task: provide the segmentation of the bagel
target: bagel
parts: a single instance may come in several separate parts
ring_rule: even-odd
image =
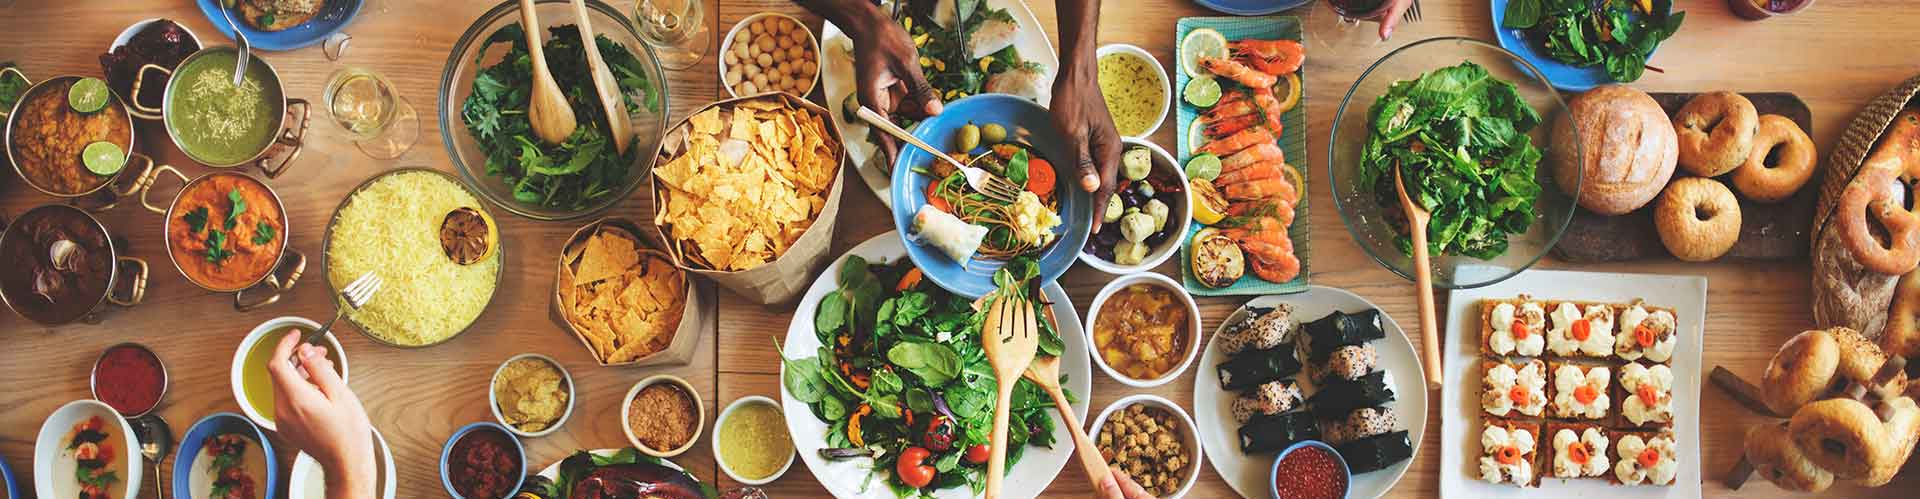
[[[1807,404],[1794,414],[1789,423],[1789,433],[1801,452],[1814,464],[1832,473],[1836,478],[1848,480],[1869,478],[1877,467],[1889,465],[1894,457],[1894,446],[1875,412],[1862,402],[1850,399],[1826,399]]]
[[[1790,435],[1787,422],[1783,421],[1773,424],[1753,425],[1746,434],[1744,446],[1745,456],[1759,474],[1783,489],[1807,492],[1820,492],[1831,486],[1834,480],[1833,474],[1815,465],[1802,454]]]
[[[1797,124],[1782,115],[1761,115],[1753,147],[1745,162],[1732,173],[1731,181],[1741,194],[1754,201],[1773,203],[1785,200],[1793,196],[1814,174],[1816,163],[1816,152],[1811,139]],[[1770,156],[1778,158],[1775,165],[1766,164]]]
[[[1711,177],[1722,175],[1747,162],[1754,145],[1759,120],[1755,106],[1745,97],[1734,92],[1718,91],[1695,96],[1674,115],[1673,126],[1677,134],[1679,149],[1678,163],[1681,167],[1698,176]]]
[[[1908,358],[1920,357],[1920,268],[1901,277],[1896,287],[1888,315],[1887,324],[1881,336],[1880,344],[1887,353]]]
[[[1840,362],[1840,343],[1827,330],[1810,330],[1798,334],[1789,340],[1776,352],[1763,373],[1761,388],[1764,402],[1775,414],[1791,415],[1807,404],[1828,393],[1832,387],[1834,374]]]
[[[1675,180],[1667,186],[1655,208],[1654,220],[1661,242],[1676,257],[1685,261],[1705,261],[1717,258],[1729,251],[1740,235],[1741,216],[1737,198],[1724,184],[1708,178],[1689,177]]]
[[[1898,397],[1877,403],[1873,409],[1884,427],[1890,453],[1890,458],[1872,467],[1867,476],[1858,479],[1861,484],[1871,487],[1878,487],[1891,481],[1910,457],[1916,442],[1920,440],[1920,408],[1913,399],[1906,397]]]

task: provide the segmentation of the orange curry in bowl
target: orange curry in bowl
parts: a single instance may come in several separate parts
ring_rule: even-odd
[[[249,176],[235,173],[212,173],[192,181],[179,194],[168,211],[166,234],[170,255],[178,268],[192,283],[216,291],[234,291],[250,287],[269,274],[280,260],[285,247],[285,217],[278,199],[263,183]]]
[[[11,157],[18,172],[32,186],[57,196],[75,196],[89,193],[99,188],[114,176],[91,173],[82,162],[82,149],[89,144],[98,141],[114,142],[123,151],[132,151],[132,120],[115,97],[102,110],[91,113],[79,113],[68,104],[68,92],[79,77],[64,77],[45,82],[31,89],[15,110],[10,122]]]

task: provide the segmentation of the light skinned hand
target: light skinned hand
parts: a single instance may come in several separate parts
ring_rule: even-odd
[[[1378,37],[1383,41],[1388,40],[1396,27],[1401,20],[1406,10],[1408,10],[1414,0],[1390,0],[1393,4],[1384,17],[1375,20],[1379,25]]]
[[[1119,468],[1114,467],[1111,476],[1105,477],[1098,482],[1095,495],[1100,499],[1155,499],[1155,496],[1151,494]]]
[[[274,386],[275,422],[279,436],[318,460],[325,471],[329,499],[360,499],[373,497],[374,465],[374,444],[369,419],[361,403],[336,371],[324,348],[304,343],[299,332],[283,335],[268,362],[268,370]],[[298,357],[300,365],[296,368],[288,361]]]

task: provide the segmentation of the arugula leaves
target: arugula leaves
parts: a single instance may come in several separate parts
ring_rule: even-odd
[[[1673,35],[1684,21],[1685,13],[1672,13],[1672,0],[1651,0],[1643,5],[1635,0],[1510,0],[1500,22],[1503,28],[1527,30],[1529,37],[1535,39],[1553,59],[1580,67],[1602,67],[1614,81],[1631,82],[1640,78],[1646,69],[1645,62],[1660,43]]]
[[[616,153],[611,136],[600,117],[605,115],[596,96],[576,26],[550,27],[551,37],[544,46],[550,69],[571,103],[576,116],[584,120],[561,144],[544,144],[534,136],[526,111],[531,94],[531,61],[520,24],[508,24],[487,39],[487,47],[504,42],[511,47],[498,62],[479,71],[460,112],[467,129],[486,156],[486,173],[510,185],[516,202],[552,208],[578,209],[612,194],[629,179],[631,166],[642,156],[641,147],[630,148],[625,155]],[[629,50],[602,35],[596,37],[596,46],[621,87],[624,104],[630,111],[660,112],[663,104],[659,88],[645,76],[644,66]],[[482,54],[497,52],[483,48]]]
[[[1393,173],[1396,164],[1400,167],[1409,194],[1432,214],[1428,233],[1429,251],[1490,259],[1507,251],[1509,234],[1524,233],[1533,221],[1533,205],[1542,189],[1535,174],[1542,155],[1526,133],[1541,124],[1542,118],[1522,99],[1513,84],[1491,76],[1485,69],[1469,61],[1433,71],[1413,80],[1397,82],[1369,108],[1370,135],[1362,152],[1360,183],[1372,187],[1376,202],[1384,206],[1398,205]],[[1389,210],[1389,221],[1402,233],[1395,239],[1402,252],[1411,253],[1411,239],[1399,210]]]

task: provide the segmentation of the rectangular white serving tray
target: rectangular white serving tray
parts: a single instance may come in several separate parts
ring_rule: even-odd
[[[1700,448],[1702,360],[1707,284],[1705,277],[1533,270],[1486,287],[1450,291],[1444,350],[1444,381],[1439,406],[1442,421],[1441,442],[1440,497],[1448,499],[1490,498],[1617,499],[1689,499],[1702,497],[1702,453]],[[1481,376],[1479,365],[1480,322],[1479,303],[1483,298],[1512,298],[1523,293],[1542,300],[1578,300],[1619,303],[1641,299],[1651,305],[1673,307],[1678,315],[1679,343],[1671,364],[1675,375],[1676,438],[1679,444],[1680,470],[1673,486],[1616,486],[1604,479],[1576,479],[1543,478],[1538,488],[1522,488],[1507,484],[1491,484],[1478,479],[1482,412],[1479,407]],[[1610,446],[1609,459],[1618,458]]]

